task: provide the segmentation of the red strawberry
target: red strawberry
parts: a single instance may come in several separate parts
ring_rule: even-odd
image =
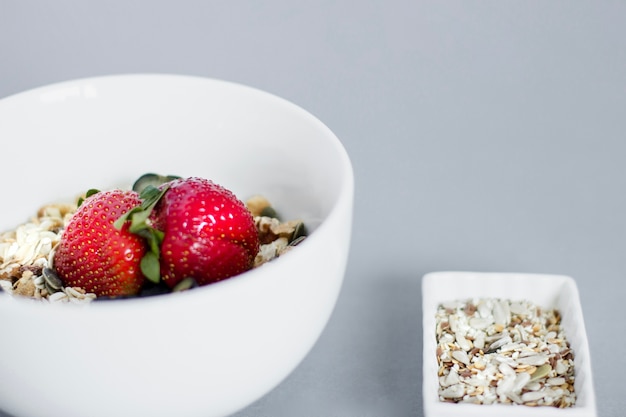
[[[179,178],[163,185],[168,188],[154,209],[154,227],[163,233],[160,251],[160,271],[162,279],[170,288],[186,278],[192,278],[201,286],[228,278],[250,269],[259,248],[258,234],[251,214],[243,203],[231,191],[206,179],[193,177],[184,179]]]
[[[120,230],[113,225],[118,218],[141,203],[138,193],[131,191],[113,190],[89,195],[80,206],[69,222],[56,249],[53,262],[57,273],[65,286],[78,286],[99,296],[121,296],[137,294],[144,283],[144,277],[140,268],[140,262],[146,251],[146,243],[141,237],[129,232],[129,222],[125,222]]]

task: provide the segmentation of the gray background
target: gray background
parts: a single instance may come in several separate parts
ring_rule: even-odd
[[[590,342],[599,415],[623,416],[626,332],[623,320],[626,264],[626,169],[624,165],[626,117],[626,2],[617,1],[305,1],[18,1],[0,0],[0,97],[54,82],[80,77],[133,72],[155,72],[200,75],[243,83],[277,94],[307,109],[330,127],[343,142],[352,159],[357,180],[353,242],[345,283],[334,314],[319,342],[301,365],[275,390],[236,416],[421,416],[421,275],[438,270],[510,271],[567,274],[577,279]]]

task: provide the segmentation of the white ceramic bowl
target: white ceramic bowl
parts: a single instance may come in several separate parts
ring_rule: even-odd
[[[557,275],[510,273],[450,272],[427,273],[422,280],[423,340],[423,403],[426,417],[453,417],[457,416],[496,417],[504,416],[511,417],[593,417],[597,416],[590,355],[583,314],[576,284],[572,277]],[[560,312],[562,319],[562,327],[574,353],[575,390],[577,398],[575,406],[561,409],[549,406],[529,407],[531,406],[498,404],[484,405],[443,402],[439,400],[438,390],[439,386],[436,347],[436,308],[442,303],[467,300],[472,298],[497,298],[513,301],[528,301],[544,309],[555,309]]]
[[[338,139],[323,123],[299,107],[273,95],[241,85],[197,77],[151,74],[135,74],[81,79],[38,88],[0,100],[1,175],[3,179],[0,231],[11,229],[28,219],[43,204],[65,199],[88,189],[126,186],[144,172],[206,177],[231,189],[242,199],[255,194],[265,194],[285,218],[302,218],[310,231],[309,238],[286,256],[230,280],[183,293],[78,306],[23,302],[5,294],[0,294],[0,316],[3,320],[0,348],[0,409],[17,416],[203,416],[224,416],[245,407],[275,387],[302,361],[319,337],[332,312],[341,287],[349,251],[354,185],[350,159]]]

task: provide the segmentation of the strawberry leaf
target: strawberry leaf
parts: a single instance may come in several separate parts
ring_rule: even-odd
[[[158,256],[154,252],[150,251],[145,254],[140,263],[140,267],[143,274],[147,279],[156,284],[160,283],[160,265]]]
[[[151,211],[168,189],[169,187],[164,185],[162,189],[149,185],[144,188],[140,194],[140,198],[142,201],[141,208],[144,210],[149,210]]]
[[[77,203],[77,207],[80,207],[85,200],[89,197],[100,192],[100,190],[96,189],[89,189],[85,194],[85,195],[83,198],[82,196],[78,199]]]
[[[100,192],[100,190],[98,189],[89,189],[86,193],[86,198],[91,196]]]
[[[139,232],[150,227],[147,221],[151,213],[151,210],[144,210],[140,208],[135,210],[130,213],[130,217],[131,223],[128,230],[132,233],[139,234]]]
[[[128,211],[117,219],[114,225],[119,231],[127,221],[130,221],[129,231],[143,238],[147,243],[149,250],[142,259],[140,265],[142,272],[147,279],[156,284],[160,283],[160,249],[164,234],[153,227],[150,221],[150,217],[154,208],[169,188],[167,185],[158,188],[149,184],[144,187],[139,196],[141,204]]]
[[[114,225],[119,231],[127,220],[131,220],[131,225],[128,227],[131,233],[139,234],[140,231],[147,228],[152,228],[148,221],[148,220],[155,206],[169,188],[166,185],[163,189],[159,189],[153,186],[147,186],[139,196],[142,201],[142,204],[128,211],[117,219]]]

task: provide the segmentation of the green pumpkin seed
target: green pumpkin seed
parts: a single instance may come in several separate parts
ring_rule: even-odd
[[[278,219],[278,215],[276,211],[273,207],[269,206],[265,206],[261,211],[260,215],[263,217],[267,217],[274,218]]]
[[[183,291],[198,287],[198,285],[195,279],[190,277],[187,277],[182,280],[177,284],[173,287],[172,292],[176,292]]]
[[[60,291],[62,288],[63,284],[61,280],[57,275],[53,269],[49,268],[44,268],[42,272],[43,277],[45,286],[49,293]]]
[[[304,239],[305,241],[306,236],[299,236],[298,238],[294,239],[288,243],[288,246],[296,246],[302,242]]]
[[[172,180],[180,178],[179,176],[169,175],[161,175],[153,173],[146,173],[137,179],[133,185],[132,189],[139,193],[148,186],[151,185],[158,188],[162,184],[172,181]]]
[[[303,222],[300,222],[295,225],[294,230],[291,236],[290,242],[294,242],[294,241],[298,240],[298,244],[301,240],[300,238],[304,237],[308,234],[305,226]]]

